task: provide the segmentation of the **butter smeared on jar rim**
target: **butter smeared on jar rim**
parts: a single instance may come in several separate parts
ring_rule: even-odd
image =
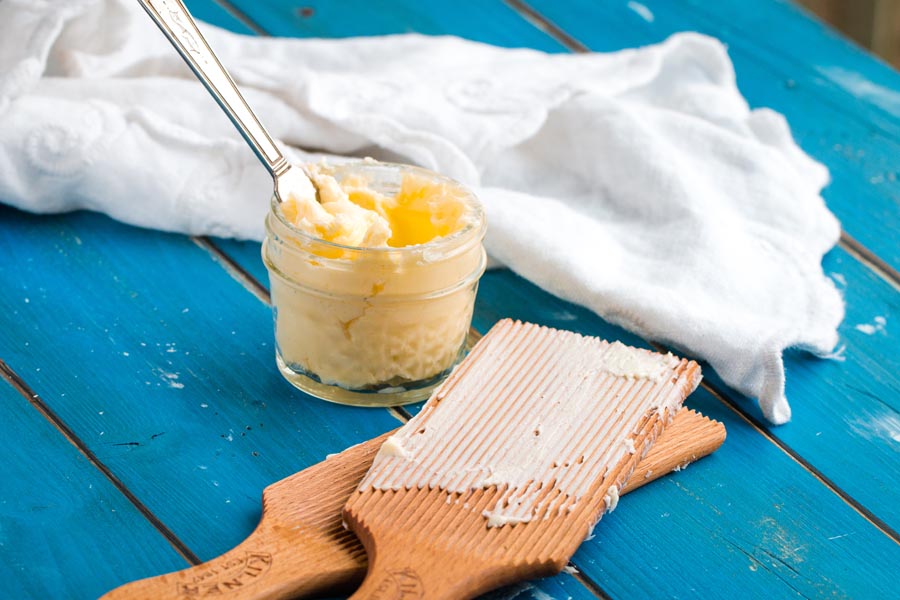
[[[395,195],[387,195],[374,190],[364,175],[345,176],[340,182],[335,178],[333,169],[326,164],[308,165],[308,171],[319,193],[319,199],[290,196],[281,206],[281,210],[288,223],[306,233],[322,240],[343,246],[367,248],[400,248],[424,244],[462,230],[471,221],[467,211],[467,198],[459,187],[446,181],[415,172],[404,173]]]

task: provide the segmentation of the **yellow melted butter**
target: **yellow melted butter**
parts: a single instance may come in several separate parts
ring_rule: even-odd
[[[418,174],[404,173],[398,194],[390,196],[374,191],[362,175],[351,175],[339,182],[329,174],[327,167],[312,165],[310,169],[313,180],[319,191],[319,203],[314,199],[290,197],[280,208],[289,223],[320,239],[346,246],[399,248],[427,243],[437,238],[447,236],[461,229],[465,223],[466,203],[461,191],[448,184]]]

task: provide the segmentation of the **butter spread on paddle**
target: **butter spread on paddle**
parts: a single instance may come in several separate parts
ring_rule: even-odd
[[[388,437],[379,449],[378,455],[383,456],[397,456],[406,458],[410,456],[409,451],[405,448],[401,439],[393,435]]]
[[[608,513],[614,511],[618,504],[619,498],[619,491],[617,486],[612,485],[608,490],[604,498],[604,501],[606,505],[606,512]]]
[[[627,346],[618,341],[614,341],[604,355],[600,367],[611,374],[629,379],[648,379],[658,383],[671,366],[670,353],[666,355],[650,352]]]
[[[404,452],[387,451],[378,455],[359,489],[391,490],[438,487],[449,494],[463,495],[475,489],[496,488],[496,503],[482,513],[489,527],[525,522],[570,509],[592,489],[604,494],[608,509],[616,507],[618,488],[647,447],[647,427],[658,417],[671,418],[686,396],[700,383],[699,366],[686,360],[567,332],[505,320],[495,326],[436,391],[420,413],[393,435]],[[634,371],[623,371],[625,364],[634,365]],[[610,474],[616,474],[616,481],[605,481]],[[602,481],[608,487],[593,487]]]

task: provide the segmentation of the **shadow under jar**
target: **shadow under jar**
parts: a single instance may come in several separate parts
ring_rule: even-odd
[[[459,219],[456,230],[421,244],[398,247],[351,247],[320,239],[293,225],[285,216],[281,204],[272,199],[262,252],[269,275],[275,324],[276,358],[280,372],[292,385],[313,396],[336,403],[366,406],[393,406],[424,400],[463,357],[479,279],[485,269],[486,257],[482,242],[486,227],[483,209],[474,195],[459,183],[422,168],[366,161],[332,167],[330,174],[338,181],[364,181],[368,188],[389,198],[397,196],[406,177],[429,182],[452,200]]]

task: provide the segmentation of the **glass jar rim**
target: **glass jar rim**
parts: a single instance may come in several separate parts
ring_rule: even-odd
[[[273,275],[287,286],[321,298],[336,300],[351,298],[365,298],[369,304],[399,304],[439,298],[447,296],[472,285],[480,280],[487,267],[487,254],[481,247],[480,257],[475,269],[464,277],[443,288],[439,288],[426,292],[417,291],[399,294],[380,294],[376,296],[366,293],[339,293],[329,292],[301,282],[283,272],[269,257],[267,253],[267,246],[268,240],[264,240],[262,248],[262,260],[271,277]]]
[[[278,199],[273,195],[270,204],[271,213],[293,234],[297,235],[301,240],[337,250],[370,253],[386,256],[393,254],[399,255],[426,250],[438,250],[455,247],[458,241],[466,239],[474,232],[481,239],[486,229],[486,221],[483,206],[478,197],[464,185],[451,178],[425,168],[404,164],[360,159],[331,166],[336,170],[352,167],[387,167],[402,172],[414,172],[428,177],[433,180],[456,187],[465,192],[466,200],[467,222],[462,228],[446,236],[441,236],[424,243],[399,247],[383,246],[357,246],[342,244],[317,237],[301,229],[288,221],[280,207]]]

